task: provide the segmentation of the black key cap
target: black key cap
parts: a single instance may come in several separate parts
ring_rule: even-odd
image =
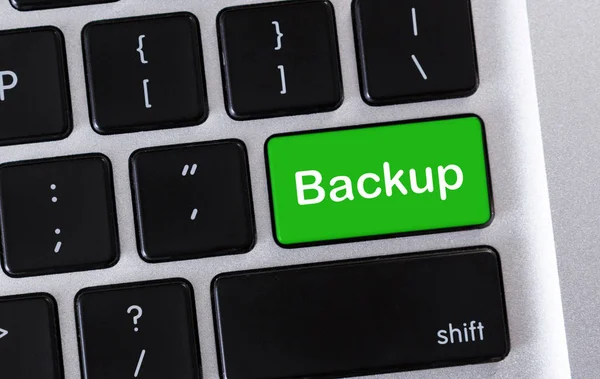
[[[64,379],[61,351],[59,327],[55,300],[49,294],[32,294],[0,298],[0,376],[4,379]]]
[[[292,1],[228,8],[219,13],[218,23],[227,109],[230,116],[239,120],[272,117],[333,110],[339,107],[343,100],[343,93],[334,10],[330,1]]]
[[[100,154],[86,155],[10,163],[0,166],[0,226],[2,233],[3,268],[8,275],[17,277],[94,269],[108,267],[117,263],[119,249],[111,165],[107,157]]]
[[[474,93],[478,86],[477,65],[470,4],[470,0],[441,1],[437,0],[354,0],[353,5],[354,22],[363,99],[370,105],[382,105],[431,100],[468,96]]]
[[[341,377],[502,360],[509,352],[509,343],[499,259],[496,252],[487,247],[469,250],[387,257],[219,275],[213,282],[213,296],[221,366],[221,377],[231,379]]]
[[[201,123],[208,117],[208,112],[198,22],[195,16],[189,13],[178,13],[145,17],[94,22],[84,27],[83,36],[91,120],[94,129],[100,134],[108,134],[196,125]]]
[[[0,32],[0,84],[0,145],[34,142],[66,138],[72,129],[71,110],[63,33],[54,27],[42,27],[38,28],[4,31]]]
[[[135,152],[130,159],[139,251],[143,259],[152,262],[195,258],[248,252],[255,243],[255,230],[248,164],[245,145],[238,139],[205,143],[145,149]]]
[[[120,0],[9,0],[15,9],[22,11],[38,10],[45,9],[65,7],[73,6],[86,5],[115,2]]]
[[[89,379],[124,378],[157,379],[171,378],[184,379],[200,379],[201,371],[193,290],[191,284],[182,279],[160,281],[84,289],[77,295],[76,302],[79,343],[81,352],[83,377]]]

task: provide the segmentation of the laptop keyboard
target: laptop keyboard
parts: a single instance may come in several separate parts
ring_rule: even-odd
[[[120,249],[116,203],[131,200],[139,258],[147,264],[240,254],[251,260],[257,232],[249,156],[264,155],[264,168],[270,201],[259,206],[271,208],[272,238],[285,254],[301,254],[304,247],[487,227],[495,216],[483,118],[469,114],[410,121],[396,121],[307,132],[271,133],[264,140],[264,151],[249,150],[241,139],[214,139],[196,143],[153,145],[130,152],[129,167],[132,198],[115,198],[113,162],[99,151],[0,164],[0,224],[3,272],[15,280],[25,277],[102,269],[119,265]],[[208,288],[194,288],[185,278],[81,288],[74,301],[77,333],[81,374],[85,378],[202,378],[199,337],[197,314],[195,291],[212,298],[215,339],[221,377],[233,379],[342,377],[500,361],[507,356],[510,346],[500,260],[502,252],[480,247],[275,268],[277,262],[262,262],[260,270],[219,273]],[[93,21],[80,30],[91,129],[118,145],[122,134],[201,125],[215,112],[223,112],[243,127],[261,128],[260,119],[335,111],[345,102],[336,24],[342,19],[353,21],[361,95],[367,104],[376,106],[469,96],[479,88],[470,0],[438,1],[355,0],[341,12],[326,0],[300,0],[223,8],[216,20],[225,109],[209,109],[200,24],[195,14],[183,12]],[[69,138],[73,128],[66,45],[72,45],[55,26],[0,31],[0,144],[12,145]],[[0,298],[0,371],[3,379],[65,378],[61,355],[58,315],[52,293]],[[15,12],[113,2],[92,0],[11,0]],[[32,349],[23,348],[23,341],[36,346]],[[210,318],[208,309],[198,311]]]

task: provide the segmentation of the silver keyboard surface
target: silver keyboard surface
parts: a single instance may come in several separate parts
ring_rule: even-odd
[[[511,340],[511,352],[505,360],[497,363],[391,374],[380,377],[413,379],[436,378],[560,379],[570,377],[543,151],[525,0],[486,1],[472,0],[480,80],[479,90],[469,98],[373,108],[364,103],[360,95],[351,17],[351,0],[332,0],[336,13],[344,89],[344,103],[334,112],[242,122],[231,120],[225,109],[216,26],[217,12],[228,6],[261,3],[254,0],[171,0],[122,0],[116,3],[24,13],[15,11],[7,1],[0,1],[0,29],[53,25],[62,30],[66,40],[74,124],[72,135],[60,141],[0,148],[0,163],[21,160],[94,152],[107,154],[113,165],[121,251],[120,261],[113,267],[103,270],[16,279],[0,274],[0,296],[45,291],[53,295],[58,303],[65,375],[66,379],[80,379],[80,370],[73,302],[77,292],[85,287],[177,277],[185,278],[194,285],[203,374],[205,378],[219,378],[210,290],[210,282],[218,274],[230,271],[472,246],[491,245],[501,255]],[[278,133],[432,117],[473,113],[485,120],[496,216],[492,224],[484,229],[290,250],[284,250],[275,243],[272,235],[263,147],[268,137]],[[243,140],[248,149],[258,242],[248,254],[149,265],[137,253],[128,163],[130,154],[139,148],[235,138]],[[209,118],[201,126],[108,136],[99,135],[90,127],[81,42],[81,29],[91,21],[179,11],[192,12],[200,21],[209,107]]]

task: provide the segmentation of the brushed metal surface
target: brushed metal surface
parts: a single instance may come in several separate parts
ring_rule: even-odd
[[[600,75],[597,68],[600,61],[600,3],[595,0],[533,0],[528,3],[531,24],[535,66],[554,227],[570,359],[573,379],[597,378],[600,374],[600,361],[598,357],[600,350],[600,233],[600,193],[598,186],[600,179],[600,106]]]
[[[525,0],[472,0],[481,84],[476,94],[470,98],[377,108],[368,107],[360,98],[349,0],[332,0],[336,12],[342,61],[345,101],[336,112],[266,120],[239,122],[231,120],[225,113],[215,23],[217,13],[226,6],[260,2],[255,0],[123,0],[112,4],[25,13],[16,12],[6,0],[0,0],[0,29],[54,24],[65,33],[75,122],[73,133],[65,140],[38,144],[0,148],[0,162],[97,151],[108,155],[113,163],[122,254],[116,267],[105,270],[14,280],[0,273],[0,295],[45,291],[54,295],[58,301],[66,375],[67,379],[80,379],[73,301],[74,296],[81,287],[179,276],[188,279],[195,287],[204,378],[218,378],[218,373],[209,289],[211,279],[218,273],[235,270],[487,244],[496,248],[502,257],[512,349],[508,358],[499,363],[392,374],[381,377],[410,379],[441,378],[560,379],[570,377],[551,221]],[[280,249],[272,239],[262,145],[270,135],[283,132],[475,112],[486,121],[496,214],[494,222],[487,229],[291,250]],[[249,254],[152,265],[143,262],[137,255],[128,171],[128,158],[132,151],[143,147],[218,139],[239,138],[248,146],[258,234],[256,247]],[[200,19],[208,89],[210,113],[204,125],[187,128],[101,137],[93,131],[89,123],[80,38],[81,28],[91,20],[188,10]]]

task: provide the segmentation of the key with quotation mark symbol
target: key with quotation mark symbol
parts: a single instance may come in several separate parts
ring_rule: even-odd
[[[226,140],[187,145],[183,145],[144,149],[135,152],[130,160],[138,237],[140,254],[144,260],[152,262],[178,260],[247,252],[254,243],[254,224],[245,144],[237,140]]]
[[[182,175],[184,177],[185,177],[189,174],[190,176],[194,176],[196,173],[197,168],[197,164],[193,163],[190,170],[190,166],[186,164],[183,168]],[[197,214],[198,216],[198,209],[194,208],[189,219],[193,221],[196,220]]]

